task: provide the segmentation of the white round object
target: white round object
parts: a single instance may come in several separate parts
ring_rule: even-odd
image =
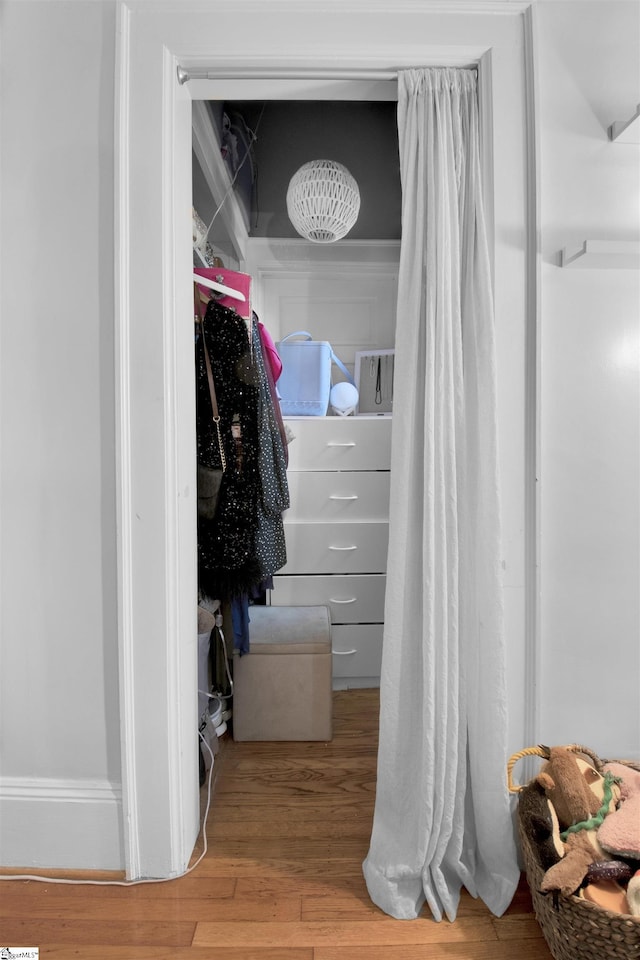
[[[303,238],[320,243],[331,243],[343,238],[352,228],[356,222],[360,206],[360,196],[357,183],[349,171],[340,163],[329,160],[315,160],[304,164],[291,178],[286,197],[288,216],[295,229]]]
[[[332,388],[330,394],[330,404],[335,413],[340,416],[347,416],[355,412],[358,403],[359,397],[358,391],[354,385],[346,381],[335,384]]]

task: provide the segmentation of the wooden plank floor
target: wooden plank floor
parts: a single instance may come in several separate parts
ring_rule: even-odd
[[[0,945],[40,946],[40,958],[59,960],[305,960],[551,960],[534,917],[526,884],[522,883],[504,917],[496,920],[482,904],[464,893],[456,922],[434,922],[427,910],[415,921],[396,921],[377,909],[368,897],[361,866],[368,849],[375,791],[378,691],[355,690],[334,693],[334,739],[331,743],[241,744],[224,737],[215,764],[214,801],[207,826],[208,852],[194,873],[170,882],[129,887],[71,886],[29,881],[3,881],[0,887]]]

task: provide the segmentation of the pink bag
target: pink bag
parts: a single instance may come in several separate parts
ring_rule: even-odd
[[[258,323],[260,336],[264,352],[271,369],[275,383],[280,376],[282,371],[282,362],[271,336],[260,320]]]

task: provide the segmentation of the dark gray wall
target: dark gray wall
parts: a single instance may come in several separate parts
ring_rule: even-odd
[[[238,110],[258,136],[253,149],[255,177],[251,222],[251,236],[285,238],[298,236],[286,214],[286,192],[291,177],[302,164],[312,159],[332,159],[345,165],[358,182],[361,198],[360,214],[356,224],[346,239],[401,239],[400,183],[395,102],[309,101],[268,101],[264,102],[226,102],[227,112]]]

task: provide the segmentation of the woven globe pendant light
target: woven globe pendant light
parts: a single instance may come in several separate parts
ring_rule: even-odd
[[[337,162],[329,160],[315,160],[304,164],[291,178],[286,197],[288,216],[296,231],[307,240],[319,243],[331,243],[343,238],[352,228],[356,222],[360,206],[360,196],[357,183],[346,167]]]

